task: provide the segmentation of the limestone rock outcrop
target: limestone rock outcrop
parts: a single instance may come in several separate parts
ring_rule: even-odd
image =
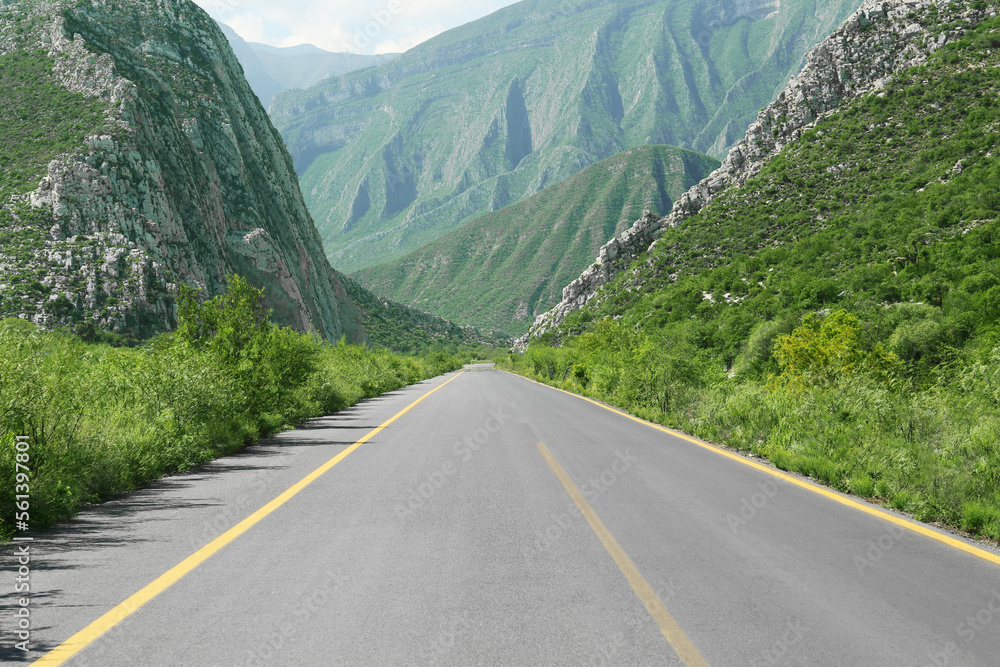
[[[224,291],[228,274],[238,273],[266,291],[267,303],[278,322],[334,340],[345,334],[350,341],[366,340],[359,314],[323,253],[320,239],[302,198],[292,163],[281,139],[243,75],[243,71],[217,24],[190,0],[116,0],[112,2],[53,1],[4,3],[0,8],[0,56],[17,52],[44,55],[55,63],[48,80],[106,105],[106,119],[76,150],[52,158],[36,189],[3,203],[13,227],[27,227],[39,216],[48,220],[43,241],[33,249],[30,260],[0,256],[0,283],[28,260],[30,270],[46,276],[37,299],[21,299],[19,312],[4,312],[47,325],[88,323],[141,337],[175,326],[174,290],[180,281],[204,288],[209,296]],[[68,304],[62,310],[44,307],[55,300]]]

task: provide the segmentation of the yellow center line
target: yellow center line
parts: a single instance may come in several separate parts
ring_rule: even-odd
[[[115,607],[36,661],[34,665],[53,666],[62,664],[92,643],[112,628],[270,514],[344,459],[363,444],[369,441],[428,397],[465,372],[461,372],[424,394],[404,409],[348,447],[262,507]]]
[[[832,500],[838,503],[899,526],[996,565],[1000,565],[1000,555],[988,551],[930,528],[926,526],[889,513],[884,510],[868,505],[841,494],[773,468],[753,461],[741,455],[730,452],[710,443],[696,439],[680,432],[634,416],[589,398],[535,381],[520,375],[505,371],[514,376],[569,395],[588,402],[632,420],[694,444],[705,449]]]
[[[659,626],[664,637],[668,640],[683,663],[689,667],[709,667],[707,663],[639,571],[630,558],[603,523],[578,489],[544,444],[539,442],[537,446],[540,453],[562,484],[629,582],[635,592]]]

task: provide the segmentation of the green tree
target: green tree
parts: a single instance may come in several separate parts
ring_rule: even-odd
[[[791,334],[779,337],[776,341],[774,355],[783,371],[777,376],[770,376],[770,388],[784,387],[793,391],[804,391],[814,387],[836,386],[860,374],[876,377],[881,380],[887,380],[899,370],[900,364],[898,357],[878,344],[868,352],[862,345],[860,321],[842,309],[825,316],[810,313]]]
[[[264,289],[254,288],[240,275],[230,275],[227,292],[206,301],[198,301],[199,291],[182,285],[178,300],[178,341],[208,354],[229,375],[246,398],[249,414],[283,413],[283,400],[292,399],[289,390],[301,386],[315,369],[321,347],[318,340],[269,322],[270,311],[263,305]]]

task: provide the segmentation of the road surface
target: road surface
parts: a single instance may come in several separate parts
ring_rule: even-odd
[[[417,384],[314,422],[193,472],[169,477],[125,499],[98,506],[31,542],[31,654],[14,649],[16,552],[11,544],[0,553],[0,655],[6,662],[102,666],[315,665],[949,665],[1000,665],[1000,558],[997,553],[719,450],[684,439],[583,399],[482,366]]]

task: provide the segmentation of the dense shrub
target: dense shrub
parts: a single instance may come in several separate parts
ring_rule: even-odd
[[[13,526],[16,476],[14,436],[27,436],[30,447],[31,526],[36,530],[73,515],[82,504],[114,497],[168,473],[187,470],[310,417],[331,413],[354,403],[460,367],[461,360],[438,352],[421,359],[359,345],[333,344],[271,323],[261,304],[262,292],[233,276],[227,293],[202,303],[194,291],[182,291],[179,300],[179,329],[133,349],[85,342],[73,335],[41,331],[18,318],[0,322],[0,538],[10,537]]]
[[[694,345],[691,326],[654,332],[607,320],[556,349],[535,342],[523,356],[509,354],[499,362],[505,367],[553,385],[603,400],[637,415],[705,438],[769,458],[777,467],[804,473],[832,486],[914,514],[918,519],[942,522],[1000,540],[1000,344],[981,354],[975,347],[954,362],[949,377],[927,386],[878,342],[863,342],[863,331],[880,328],[842,311],[825,316],[809,315],[786,336],[771,335],[784,327],[755,327],[749,341],[762,336],[771,340],[771,352],[756,351],[757,360],[736,374],[712,349]],[[891,338],[900,329],[891,325],[881,327]],[[904,317],[902,323],[929,321]]]

